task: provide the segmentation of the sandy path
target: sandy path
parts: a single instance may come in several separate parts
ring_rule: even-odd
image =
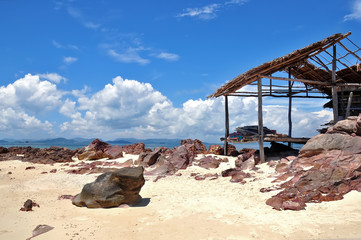
[[[210,171],[195,166],[181,171],[182,176],[171,176],[153,182],[154,177],[146,177],[147,181],[141,191],[145,206],[139,207],[103,209],[91,209],[75,207],[70,200],[58,200],[59,195],[67,194],[75,195],[80,192],[83,185],[94,180],[97,175],[78,175],[65,173],[63,164],[47,165],[32,164],[18,161],[0,162],[0,195],[3,199],[0,203],[0,239],[25,239],[30,236],[33,229],[40,224],[45,224],[55,227],[50,231],[33,239],[194,239],[361,239],[361,193],[354,191],[346,195],[344,200],[317,204],[309,204],[306,211],[277,211],[266,205],[265,200],[277,192],[260,193],[259,188],[271,186],[272,178],[266,178],[273,170],[266,165],[262,165],[255,178],[248,179],[246,184],[229,183],[229,178],[220,177],[215,180],[196,181],[190,174],[196,172],[201,173],[216,172],[220,174],[222,170],[233,166],[234,162],[224,163],[217,169]],[[40,208],[35,207],[33,212],[25,212],[19,211],[25,201],[30,198],[39,204]],[[53,169],[58,169],[56,173],[40,174]],[[25,170],[28,166],[35,166],[35,169]]]

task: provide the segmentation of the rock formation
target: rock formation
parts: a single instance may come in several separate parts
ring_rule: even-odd
[[[277,180],[284,180],[291,176],[293,178],[280,186],[284,190],[266,201],[267,204],[278,210],[284,209],[297,210],[305,209],[306,203],[338,200],[342,199],[344,195],[352,190],[356,190],[361,192],[361,117],[350,117],[347,119],[339,122],[334,126],[329,128],[325,134],[318,135],[309,140],[300,151],[299,156],[287,166],[282,162],[275,167],[280,174]]]
[[[144,167],[126,167],[115,171],[102,174],[98,176],[95,182],[86,184],[83,188],[80,194],[77,195],[72,201],[73,204],[80,207],[85,206],[89,208],[101,208],[116,207],[122,204],[127,204],[129,205],[137,203],[141,198],[139,194],[140,191],[145,182],[143,175]]]

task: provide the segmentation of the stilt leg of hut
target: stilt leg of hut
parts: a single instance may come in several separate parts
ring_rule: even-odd
[[[228,103],[228,96],[225,96],[225,132],[224,149],[224,155],[227,156],[228,154],[228,143],[227,139],[229,135],[229,120]]]
[[[350,92],[349,95],[347,106],[346,111],[345,119],[350,116],[350,109],[352,101],[353,93],[354,92]]]
[[[289,98],[288,115],[288,122],[289,126],[288,135],[291,139],[292,135],[292,85],[291,81],[288,82],[289,86],[288,85],[289,89],[288,90]],[[291,68],[289,68],[289,79],[291,79]],[[290,141],[288,144],[289,148],[290,146],[291,148],[292,144]]]
[[[264,142],[263,123],[262,104],[262,78],[259,78],[258,81],[258,126],[259,142],[259,146],[260,162],[263,163],[265,162],[264,147]]]
[[[338,100],[337,89],[335,85],[334,85],[332,88],[332,94],[333,110],[334,120],[334,124],[336,124],[338,120]],[[332,70],[332,82],[335,84],[336,82],[336,45],[333,45],[333,53]]]

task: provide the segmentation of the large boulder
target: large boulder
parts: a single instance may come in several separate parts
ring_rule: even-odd
[[[83,188],[80,194],[77,195],[72,201],[73,204],[80,207],[84,206],[90,208],[101,208],[116,207],[122,204],[134,204],[138,202],[141,198],[139,194],[140,191],[145,182],[143,175],[144,167],[137,167],[133,168],[129,167],[126,167],[113,172],[109,172],[102,174],[98,176],[95,182],[86,184]]]

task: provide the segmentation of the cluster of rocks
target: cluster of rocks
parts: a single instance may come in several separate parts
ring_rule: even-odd
[[[299,156],[289,163],[285,162],[281,162],[275,167],[279,174],[277,181],[283,181],[290,178],[291,179],[281,184],[279,188],[283,190],[278,194],[267,200],[267,204],[278,210],[300,210],[305,209],[306,203],[338,200],[342,199],[344,195],[352,190],[356,190],[361,192],[361,116],[357,117],[351,117],[336,124],[328,129],[326,133],[318,135],[309,140],[300,151]]]
[[[76,154],[78,150],[72,150],[67,148],[59,147],[54,147],[41,149],[40,148],[24,147],[11,147],[7,148],[3,147],[0,147],[0,161],[9,160],[19,160],[28,162],[44,164],[48,164],[68,162],[73,162],[72,157]]]

